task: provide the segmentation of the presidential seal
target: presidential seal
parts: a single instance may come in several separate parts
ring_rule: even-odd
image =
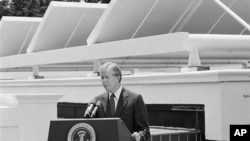
[[[96,141],[96,135],[94,130],[92,126],[86,123],[80,123],[76,124],[69,130],[67,138],[67,141]]]

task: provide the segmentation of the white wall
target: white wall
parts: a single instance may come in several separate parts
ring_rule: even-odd
[[[221,71],[208,71],[198,72],[176,73],[159,74],[135,75],[128,75],[123,77],[123,85],[131,90],[142,94],[146,103],[179,104],[205,104],[205,133],[206,139],[213,140],[229,140],[229,125],[234,123],[241,124],[250,124],[250,112],[244,112],[246,111],[250,111],[250,98],[243,95],[250,95],[250,77],[249,79],[250,71],[248,70],[225,70]],[[90,99],[104,91],[103,86],[102,88],[100,78],[96,77],[83,77],[81,78],[69,78],[55,79],[33,80],[26,80],[4,81],[0,82],[0,88],[3,93],[10,93],[14,92],[23,93],[32,93],[36,92],[43,93],[63,93],[65,96],[58,101],[67,102],[76,102],[87,103]],[[240,117],[235,115],[235,114],[240,115]]]

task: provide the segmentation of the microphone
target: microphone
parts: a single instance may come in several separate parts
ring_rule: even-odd
[[[102,102],[101,101],[97,101],[96,106],[95,106],[93,111],[92,112],[90,117],[92,117],[90,118],[94,117],[99,107],[101,106]]]
[[[96,101],[95,99],[94,99],[89,102],[91,103],[89,103],[87,108],[84,114],[85,119],[86,118],[89,118],[93,109],[95,105]]]

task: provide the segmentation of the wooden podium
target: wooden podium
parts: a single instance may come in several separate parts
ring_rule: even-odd
[[[131,133],[130,132],[127,128],[126,126],[120,118],[92,118],[90,119],[60,119],[51,121],[50,124],[49,132],[48,137],[48,141],[132,141]]]

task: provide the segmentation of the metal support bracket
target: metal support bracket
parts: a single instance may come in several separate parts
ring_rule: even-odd
[[[193,48],[189,50],[188,67],[182,68],[181,67],[181,72],[184,72],[197,71],[209,70],[210,68],[206,66],[202,66],[201,63],[198,49],[197,48]]]
[[[101,76],[100,75],[99,69],[101,65],[101,61],[99,58],[98,60],[94,60],[93,69],[94,73],[98,74],[97,75],[97,76]]]
[[[39,76],[39,66],[38,65],[36,66],[32,66],[33,75],[32,78],[35,79],[44,79],[44,76]]]
[[[219,0],[214,0],[215,3],[223,9],[237,21],[249,31],[250,31],[250,25],[246,22],[234,12]]]

